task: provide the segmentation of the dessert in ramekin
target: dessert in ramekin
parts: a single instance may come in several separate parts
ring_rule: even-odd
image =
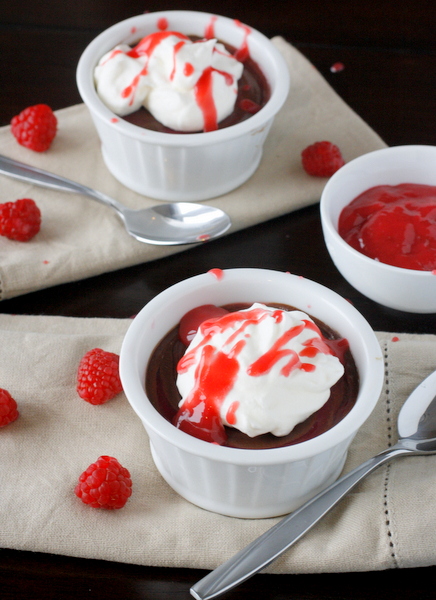
[[[203,508],[226,515],[245,518],[272,517],[290,512],[335,480],[342,470],[350,443],[377,403],[383,381],[383,360],[376,336],[367,322],[352,305],[332,291],[312,281],[291,274],[259,269],[231,269],[220,272],[212,271],[183,281],[167,289],[147,304],[134,319],[125,337],[121,351],[120,368],[124,390],[131,405],[142,421],[149,436],[153,458],[160,473],[173,489],[189,501]],[[224,305],[236,303],[254,303],[259,301],[269,304],[284,304],[298,309],[325,323],[347,341],[358,371],[359,383],[356,403],[344,418],[322,434],[302,442],[287,446],[263,449],[247,449],[228,447],[198,439],[176,427],[153,407],[146,393],[146,373],[150,358],[159,342],[192,309],[204,304]]]
[[[77,71],[77,84],[84,103],[89,109],[101,141],[104,160],[111,173],[122,183],[138,193],[162,200],[198,201],[221,195],[234,189],[247,180],[257,168],[262,156],[263,145],[275,116],[285,101],[289,88],[289,71],[281,54],[265,36],[233,19],[195,11],[162,11],[137,16],[114,25],[95,38],[81,56]],[[161,30],[178,32],[188,36],[214,38],[239,51],[240,55],[250,56],[265,76],[269,89],[269,99],[264,106],[249,118],[218,130],[192,133],[169,133],[147,129],[131,123],[116,115],[103,102],[97,93],[94,78],[95,68],[102,57],[120,44],[135,45],[144,37]]]

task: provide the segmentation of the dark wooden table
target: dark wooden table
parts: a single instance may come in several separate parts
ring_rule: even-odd
[[[81,52],[96,34],[116,22],[142,12],[165,8],[203,10],[238,18],[270,36],[280,34],[302,51],[316,66],[335,90],[389,144],[436,144],[436,45],[435,41],[436,11],[433,0],[365,1],[326,2],[317,0],[259,2],[255,0],[168,2],[163,6],[158,2],[83,0],[67,3],[51,0],[13,2],[0,0],[0,46],[1,66],[0,125],[7,125],[12,117],[28,105],[44,102],[57,109],[81,102],[75,83],[75,68]],[[348,285],[338,273],[329,258],[323,243],[317,205],[167,258],[78,282],[64,285],[2,302],[0,312],[7,313],[99,317],[130,317],[155,295],[172,283],[215,267],[259,267],[293,271],[328,286],[351,301],[369,321],[374,329],[402,332],[436,333],[436,315],[414,315],[384,308],[364,297]],[[190,586],[206,573],[201,571],[144,567],[9,550],[0,550],[0,596],[1,600],[81,598],[133,600],[139,599],[166,600],[174,597],[188,599]],[[288,576],[258,575],[224,597],[229,600],[258,598],[303,600],[352,599],[435,599],[432,579],[436,574],[436,567],[375,572]],[[335,74],[330,67],[339,60],[345,68]],[[0,509],[0,521],[7,518]]]

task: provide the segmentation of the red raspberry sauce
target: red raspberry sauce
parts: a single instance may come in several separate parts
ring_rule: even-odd
[[[352,247],[366,256],[386,264],[414,270],[431,271],[436,270],[436,186],[408,183],[392,186],[386,185],[370,188],[356,198],[341,212],[338,225],[339,234]]]

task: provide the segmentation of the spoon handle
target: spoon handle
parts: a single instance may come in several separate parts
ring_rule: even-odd
[[[235,587],[258,572],[266,567],[304,535],[356,485],[367,475],[383,464],[395,457],[414,453],[409,449],[396,445],[370,459],[332,484],[298,509],[283,519],[227,561],[194,585],[190,591],[192,596],[198,600],[209,600]]]
[[[122,213],[123,206],[104,194],[79,183],[75,182],[63,177],[43,170],[20,162],[2,155],[0,155],[0,173],[13,178],[48,188],[66,192],[72,192],[85,195]]]

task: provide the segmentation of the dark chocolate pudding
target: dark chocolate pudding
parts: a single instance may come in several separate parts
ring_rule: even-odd
[[[325,341],[344,366],[344,375],[331,389],[330,397],[323,407],[297,426],[287,435],[282,437],[266,434],[252,438],[234,428],[225,427],[227,439],[221,445],[244,449],[264,449],[281,447],[296,444],[318,436],[334,426],[345,417],[355,404],[359,387],[359,379],[358,372],[347,342],[328,326],[313,317],[311,317],[321,331]],[[146,393],[154,407],[164,418],[173,423],[178,411],[178,404],[181,398],[176,383],[178,362],[184,354],[187,346],[179,338],[179,326],[175,326],[159,343],[151,356],[146,373]],[[225,305],[225,309],[232,312],[248,308],[249,304],[239,304],[235,305]],[[289,306],[272,303],[264,303],[269,306],[285,310],[299,310]]]
[[[246,120],[261,109],[266,104],[270,97],[270,87],[263,73],[255,61],[248,55],[243,57],[238,56],[237,50],[227,44],[221,42],[232,55],[237,55],[239,61],[243,62],[244,68],[243,73],[238,82],[238,94],[233,112],[227,117],[217,124],[218,129],[222,129]],[[146,109],[142,107],[140,109],[128,115],[121,117],[125,120],[137,126],[159,132],[179,134],[195,132],[188,132],[176,131],[165,126],[154,118],[152,114]],[[196,37],[190,36],[192,40],[200,39]]]

